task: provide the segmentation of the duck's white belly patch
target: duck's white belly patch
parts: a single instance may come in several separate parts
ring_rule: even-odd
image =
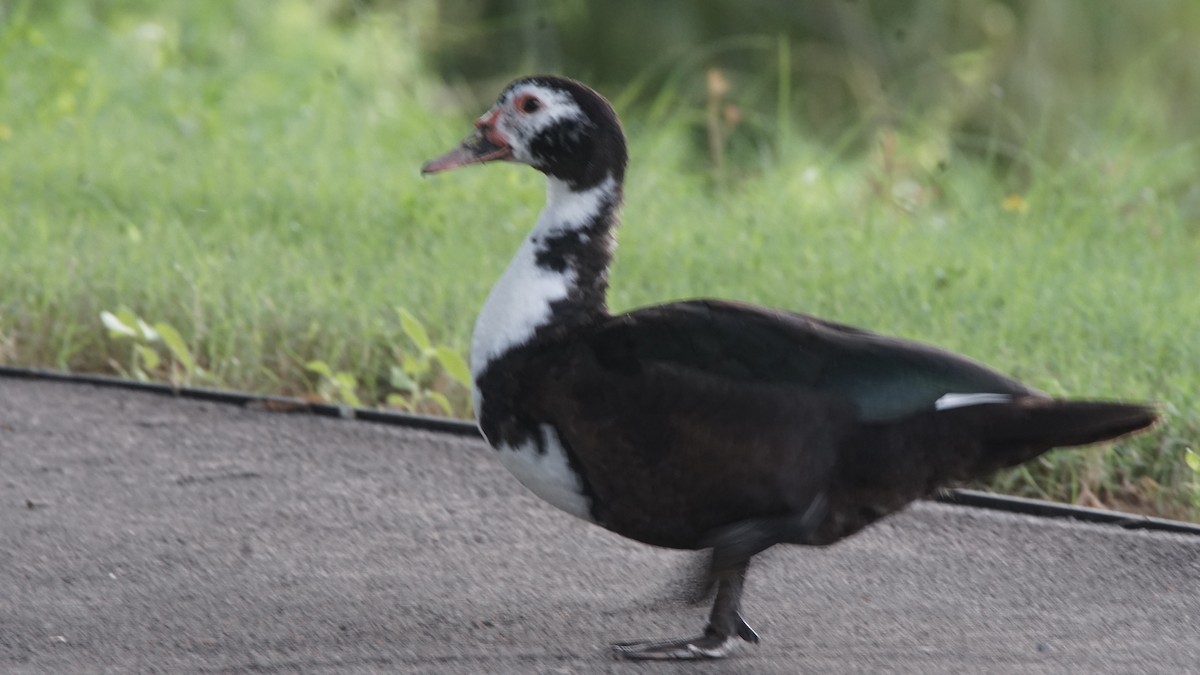
[[[541,425],[537,430],[542,437],[544,452],[539,452],[537,440],[532,438],[517,446],[503,444],[496,446],[497,454],[502,464],[525,486],[542,499],[562,510],[585,520],[592,521],[589,500],[584,496],[581,479],[570,465],[560,440],[554,429],[547,425]]]

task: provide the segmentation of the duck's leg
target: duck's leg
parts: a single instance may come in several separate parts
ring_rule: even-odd
[[[645,660],[714,659],[724,657],[733,651],[740,641],[756,643],[760,640],[757,634],[745,621],[740,614],[740,602],[749,561],[748,557],[734,566],[718,572],[716,596],[707,626],[702,634],[691,638],[622,642],[613,645],[616,655],[623,658]]]
[[[741,640],[752,643],[760,641],[757,634],[740,615],[740,603],[749,562],[753,556],[778,543],[811,544],[815,530],[828,513],[828,500],[823,493],[812,498],[803,513],[781,518],[749,519],[720,528],[709,535],[706,542],[713,548],[707,571],[702,583],[707,591],[716,583],[716,595],[708,624],[703,634],[693,638],[652,641],[633,641],[614,644],[614,650],[618,656],[631,659],[688,659],[721,658],[731,653]]]

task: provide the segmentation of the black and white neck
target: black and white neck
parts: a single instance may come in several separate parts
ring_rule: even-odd
[[[472,374],[478,379],[487,365],[507,352],[530,342],[541,330],[584,323],[606,315],[607,272],[615,246],[615,231],[621,196],[621,186],[614,174],[610,173],[596,183],[578,188],[559,178],[547,177],[547,201],[535,225],[492,290],[476,321],[470,355]]]
[[[477,320],[470,355],[472,373],[477,382],[490,363],[535,339],[539,332],[584,323],[606,315],[607,270],[613,253],[627,157],[625,138],[616,115],[607,101],[579,82],[551,76],[534,76],[515,81],[502,93],[496,103],[476,121],[476,131],[456,149],[424,165],[425,174],[467,165],[504,159],[529,165],[547,175],[547,201],[534,227],[491,292]],[[475,413],[480,414],[478,389]]]

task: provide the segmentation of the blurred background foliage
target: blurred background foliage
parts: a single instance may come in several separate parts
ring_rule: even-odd
[[[928,170],[956,154],[983,155],[1002,168],[1027,169],[1031,162],[1058,162],[1109,156],[1129,140],[1169,147],[1185,141],[1193,155],[1200,130],[1200,4],[1191,0],[810,0],[658,0],[604,0],[312,0],[306,4],[330,22],[345,28],[389,18],[404,28],[394,39],[411,41],[425,71],[448,82],[476,108],[517,73],[552,72],[571,75],[615,96],[620,110],[634,104],[654,119],[712,95],[703,74],[717,67],[735,92],[737,136],[761,152],[782,133],[798,132],[840,148],[872,149],[882,133]],[[157,13],[183,18],[174,35],[183,58],[217,60],[224,55],[190,50],[195,24],[215,16],[211,6],[224,4],[235,25],[251,22],[276,2],[208,2],[194,10],[153,0],[0,0],[2,15],[33,17],[64,12],[111,25]],[[321,49],[297,33],[293,50]],[[1099,131],[1137,134],[1132,140]]]
[[[1058,162],[1109,156],[1130,138],[1102,138],[1098,130],[1133,133],[1167,147],[1200,136],[1200,3],[1184,0],[958,0],[751,0],[744,2],[690,0],[585,2],[581,0],[441,0],[421,40],[430,67],[449,81],[474,84],[484,99],[514,73],[548,71],[570,74],[661,112],[676,100],[704,100],[704,70],[719,67],[731,84],[746,122],[739,134],[771,138],[782,115],[795,131],[832,143],[867,148],[883,134],[907,145],[907,156],[931,169],[957,153],[994,157],[1001,168],[1021,168],[1034,161]],[[402,5],[405,0],[343,0],[330,8],[346,21],[366,10]],[[1039,151],[1036,159],[1021,154],[1031,146]],[[1196,182],[1187,176],[1178,187],[1186,189]]]

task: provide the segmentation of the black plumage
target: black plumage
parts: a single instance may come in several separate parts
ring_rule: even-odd
[[[723,301],[698,300],[658,305],[615,316],[606,311],[605,293],[626,161],[625,140],[610,105],[594,91],[567,79],[544,76],[517,80],[504,92],[463,146],[425,165],[428,173],[499,158],[525,162],[549,176],[551,198],[527,244],[531,258],[517,257],[481,313],[472,354],[479,426],[520,478],[541,494],[616,533],[654,546],[713,550],[709,572],[718,592],[705,633],[694,638],[618,644],[618,653],[633,658],[723,657],[739,640],[758,641],[739,613],[741,590],[750,557],[775,544],[827,545],[850,535],[941,486],[977,478],[1059,447],[1100,442],[1142,429],[1156,421],[1154,409],[1137,404],[1055,400],[973,360],[920,343],[884,336],[809,316]],[[551,469],[542,459],[560,452],[567,469]],[[521,316],[506,323],[504,307]]]

